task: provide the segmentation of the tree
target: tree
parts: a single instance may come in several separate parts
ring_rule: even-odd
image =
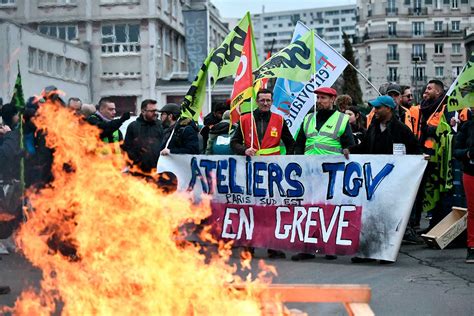
[[[344,82],[342,88],[343,93],[351,96],[354,101],[358,104],[362,104],[362,94],[357,74],[356,70],[352,66],[348,65],[345,69],[343,73],[343,78]],[[344,45],[344,50],[343,54],[344,58],[348,61],[353,65],[355,65],[354,52],[349,38],[346,33],[343,33]]]

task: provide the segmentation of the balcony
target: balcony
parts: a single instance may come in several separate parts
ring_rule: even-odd
[[[426,53],[412,53],[411,55],[412,61],[417,58],[419,58],[419,61],[426,61],[426,55],[427,57]]]
[[[387,53],[387,62],[398,62],[399,60],[399,53]]]
[[[426,83],[427,81],[427,76],[411,76],[411,79],[412,83],[419,82]]]
[[[398,8],[385,8],[386,14],[388,16],[397,16],[398,14]]]
[[[417,7],[415,8],[409,8],[409,10],[408,14],[414,16],[423,16],[428,15],[428,11],[426,7],[425,8]]]

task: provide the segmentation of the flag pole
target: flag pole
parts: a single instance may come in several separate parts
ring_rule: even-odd
[[[328,46],[334,52],[345,60],[348,64],[349,65],[363,78],[365,79],[378,94],[381,95],[380,91],[372,84],[364,74],[360,71],[351,63],[343,56],[336,50],[330,45],[325,41],[322,39],[315,33],[314,35],[320,40]],[[311,30],[311,29],[307,27],[304,23],[298,22],[299,23],[304,26],[307,30]]]
[[[207,25],[206,24],[207,32],[207,54],[209,55],[211,50],[210,35],[210,16],[209,7],[206,1],[205,5],[206,9],[206,13]],[[207,90],[208,100],[208,107],[209,113],[212,113],[212,106],[211,81],[210,74],[208,71],[207,76],[207,84],[208,92]]]

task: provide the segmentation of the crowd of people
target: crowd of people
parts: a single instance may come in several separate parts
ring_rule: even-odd
[[[21,195],[19,158],[23,157],[25,162],[25,186],[39,189],[53,179],[50,168],[55,153],[46,146],[44,133],[37,129],[32,120],[39,106],[48,100],[61,103],[100,129],[100,137],[103,142],[111,144],[112,154],[125,154],[129,163],[128,170],[134,175],[152,179],[160,156],[172,154],[189,154],[262,156],[271,155],[344,155],[348,160],[352,154],[388,155],[405,154],[424,155],[428,163],[404,238],[407,243],[420,243],[420,223],[423,211],[428,210],[431,218],[429,229],[438,223],[449,211],[453,204],[452,189],[439,190],[431,195],[427,189],[446,179],[440,172],[436,154],[437,144],[451,138],[445,136],[454,135],[455,140],[446,144],[453,149],[453,155],[463,167],[463,180],[468,209],[467,252],[466,262],[474,264],[474,123],[470,109],[466,108],[457,116],[447,111],[445,87],[441,81],[431,80],[426,85],[420,104],[415,104],[410,87],[393,84],[383,85],[380,90],[382,95],[368,102],[368,108],[355,105],[350,95],[339,95],[335,89],[328,87],[320,87],[315,90],[317,97],[316,105],[305,117],[297,135],[293,136],[282,116],[272,112],[273,92],[268,89],[261,89],[256,96],[257,109],[250,113],[241,115],[239,120],[232,125],[229,109],[229,103],[217,105],[204,119],[202,128],[192,119],[180,117],[181,109],[179,105],[171,103],[159,106],[156,100],[146,99],[141,101],[139,116],[127,126],[125,136],[120,130],[123,124],[131,119],[131,113],[125,112],[118,116],[115,104],[111,98],[102,98],[96,106],[85,104],[79,99],[73,97],[64,103],[55,91],[55,87],[44,88],[42,98],[29,98],[23,113],[23,130],[20,134],[20,114],[14,104],[4,104],[1,108],[2,125],[0,125],[0,184],[4,189],[0,191],[0,211],[13,215],[13,219],[0,221],[0,240],[9,237],[22,218],[21,205],[10,202],[20,200]],[[296,261],[314,258],[315,254],[299,253],[290,258]],[[268,256],[274,258],[286,257],[282,251],[268,249]],[[355,257],[351,261],[357,263],[375,260]],[[448,128],[442,135],[439,126],[447,123]],[[325,259],[332,260],[337,256],[327,255]],[[22,134],[24,146],[19,147]]]

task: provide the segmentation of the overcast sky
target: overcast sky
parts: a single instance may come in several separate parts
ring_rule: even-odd
[[[330,1],[316,0],[245,0],[210,0],[219,10],[222,17],[227,18],[239,18],[243,17],[246,11],[250,11],[251,14],[262,12],[262,6],[265,6],[265,12],[271,12],[304,9],[340,5],[355,4],[357,0],[332,0]]]

